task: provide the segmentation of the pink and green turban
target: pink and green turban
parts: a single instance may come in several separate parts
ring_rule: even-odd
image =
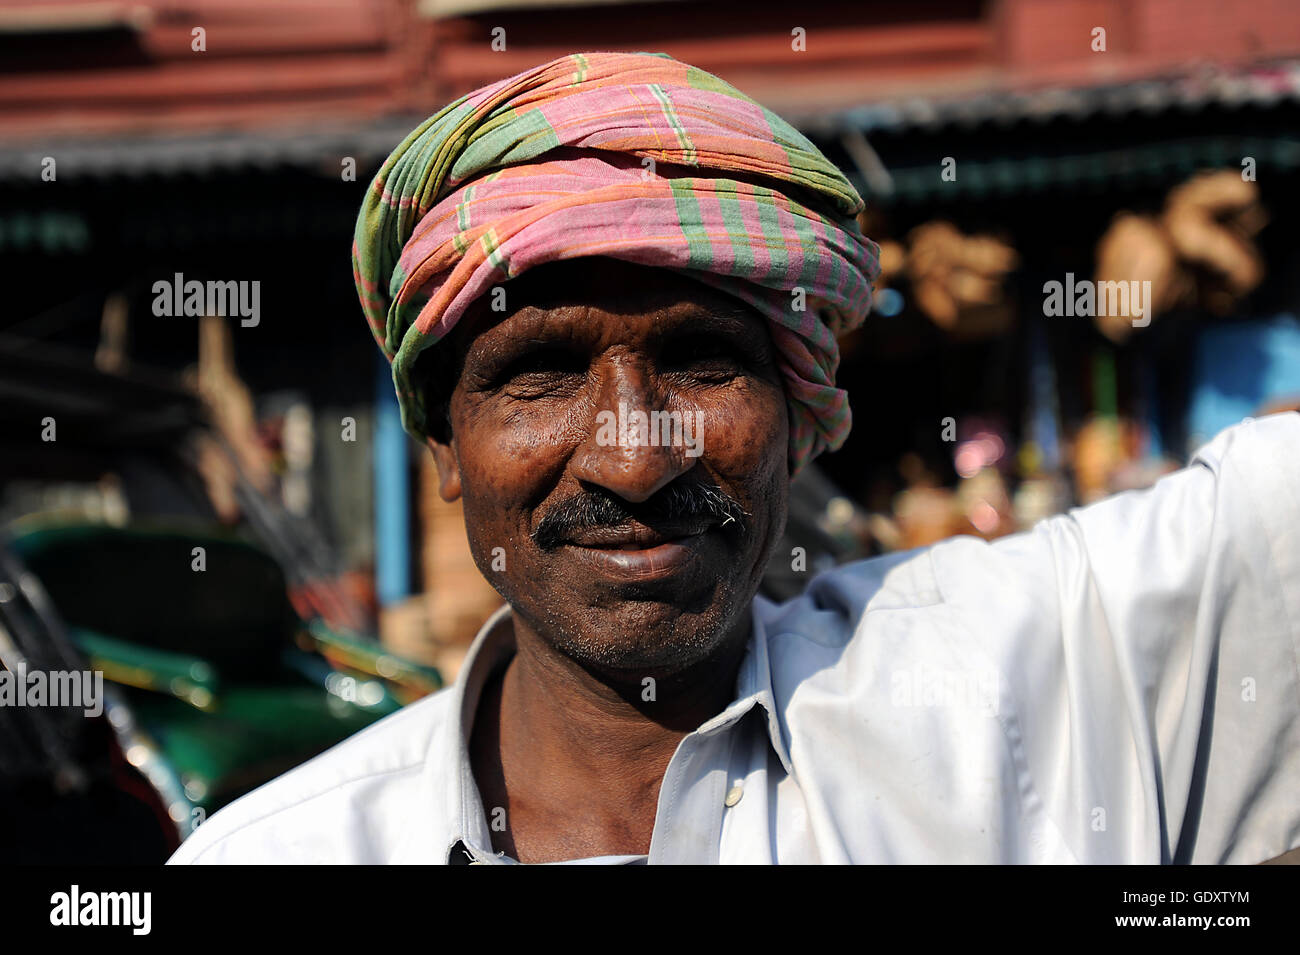
[[[790,460],[793,472],[823,450],[839,448],[851,427],[847,395],[833,383],[839,357],[836,336],[859,325],[869,310],[879,251],[856,222],[864,203],[847,179],[813,144],[783,120],[710,73],[657,54],[588,53],[564,57],[465,95],[422,123],[393,151],[372,183],[358,217],[353,249],[355,283],[374,336],[391,363],[405,429],[422,440],[426,433],[425,408],[410,379],[418,355],[450,333],[474,300],[532,267],[569,258],[603,256],[677,270],[749,303],[770,322],[790,409]]]

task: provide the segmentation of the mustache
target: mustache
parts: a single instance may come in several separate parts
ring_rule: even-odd
[[[542,549],[553,549],[566,543],[580,532],[604,527],[619,527],[635,521],[653,528],[668,522],[706,520],[744,535],[747,531],[750,515],[736,499],[718,487],[696,483],[683,484],[675,482],[662,489],[645,502],[633,504],[603,489],[594,488],[553,507],[531,534],[534,543]]]

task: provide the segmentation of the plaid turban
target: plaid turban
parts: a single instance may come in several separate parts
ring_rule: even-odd
[[[373,334],[390,361],[405,428],[419,439],[427,435],[423,399],[410,382],[417,355],[449,334],[474,300],[530,268],[563,259],[598,255],[681,271],[755,307],[770,323],[790,410],[790,462],[794,473],[821,450],[839,448],[851,427],[847,395],[833,384],[839,357],[836,336],[859,325],[869,310],[873,283],[879,272],[877,245],[862,235],[856,219],[864,203],[842,173],[793,127],[710,73],[659,54],[572,54],[463,96],[421,124],[389,156],[368,191],[357,221],[353,250],[354,279]]]

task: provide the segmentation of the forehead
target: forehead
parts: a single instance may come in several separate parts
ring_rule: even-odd
[[[721,332],[766,334],[766,324],[758,312],[734,297],[676,271],[601,258],[584,258],[540,266],[503,285],[506,307],[494,313],[491,294],[479,299],[458,328],[465,348],[486,347],[515,338],[653,338],[685,328],[700,332],[710,328]]]

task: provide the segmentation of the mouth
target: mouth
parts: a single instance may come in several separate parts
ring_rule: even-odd
[[[653,528],[634,522],[614,527],[593,528],[577,534],[562,546],[590,569],[601,576],[614,578],[622,582],[656,580],[674,576],[685,571],[700,560],[712,524],[706,520]]]

